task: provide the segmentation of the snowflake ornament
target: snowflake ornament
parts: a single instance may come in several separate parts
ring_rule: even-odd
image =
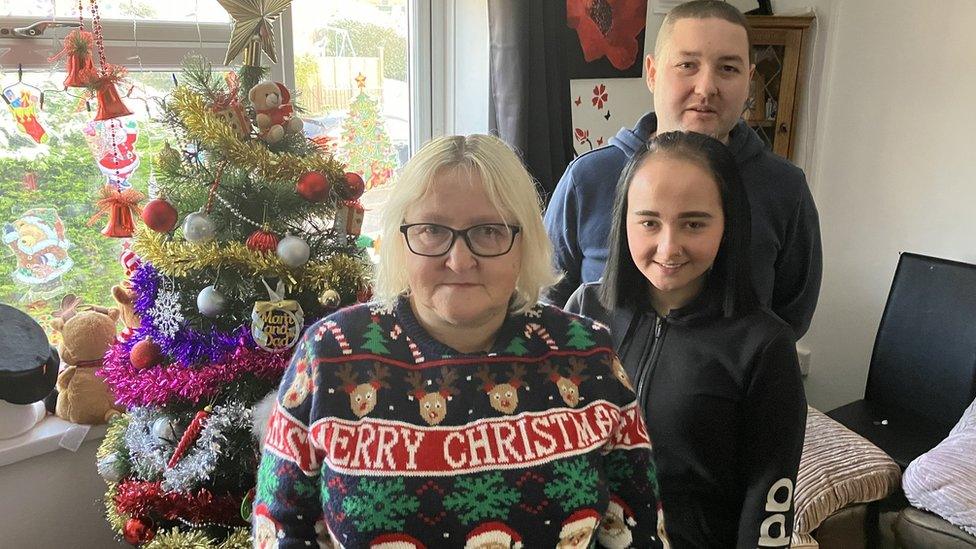
[[[167,289],[161,289],[158,293],[155,303],[150,312],[157,330],[167,337],[172,338],[179,330],[184,319],[180,306],[179,294],[175,291]]]

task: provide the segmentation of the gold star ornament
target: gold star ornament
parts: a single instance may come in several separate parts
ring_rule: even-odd
[[[293,0],[216,0],[234,19],[234,27],[225,60],[225,64],[229,64],[244,51],[243,64],[247,66],[260,66],[260,52],[264,51],[272,62],[277,62],[275,47],[274,23],[283,11],[288,8]]]

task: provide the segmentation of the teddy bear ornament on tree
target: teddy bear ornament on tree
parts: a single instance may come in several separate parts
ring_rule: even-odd
[[[297,133],[302,130],[303,124],[300,118],[294,115],[290,92],[284,84],[277,82],[265,81],[259,83],[250,89],[248,95],[256,114],[255,122],[259,130],[259,137],[267,143],[275,143],[279,141],[287,134]]]

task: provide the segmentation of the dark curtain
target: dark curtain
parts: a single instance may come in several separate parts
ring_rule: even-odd
[[[490,76],[489,123],[491,131],[519,151],[529,171],[538,181],[547,201],[569,162],[574,157],[569,84],[566,69],[566,2],[562,0],[488,0],[490,47]]]

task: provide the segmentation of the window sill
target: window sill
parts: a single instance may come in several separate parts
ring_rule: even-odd
[[[52,415],[48,415],[33,428],[25,433],[10,439],[0,440],[0,467],[12,464],[63,448],[75,452],[84,442],[103,438],[106,432],[106,425],[91,426],[74,424]]]

